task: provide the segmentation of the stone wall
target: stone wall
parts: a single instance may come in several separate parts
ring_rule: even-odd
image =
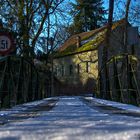
[[[66,95],[64,94],[71,95],[79,95],[89,93],[93,93],[96,88],[96,82],[98,75],[98,63],[97,50],[95,50],[93,51],[85,52],[77,54],[54,59],[54,72],[56,76],[61,82],[62,83],[60,89],[61,94]]]

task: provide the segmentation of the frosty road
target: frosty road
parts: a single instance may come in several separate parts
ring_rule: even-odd
[[[49,99],[46,99],[39,101],[17,106],[9,110],[4,111],[0,111],[0,117],[1,121],[0,130],[0,139],[3,140],[124,140],[136,140],[140,140],[140,109],[131,105],[127,105],[103,100],[97,99],[90,97],[73,97],[75,96],[69,97],[65,96],[63,97],[57,97]]]

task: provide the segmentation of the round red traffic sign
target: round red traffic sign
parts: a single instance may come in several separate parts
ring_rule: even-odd
[[[11,34],[10,33],[2,32],[0,34],[0,54],[5,55],[9,54],[12,50],[14,45],[14,41]]]

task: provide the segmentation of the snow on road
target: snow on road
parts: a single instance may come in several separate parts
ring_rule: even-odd
[[[136,117],[132,117],[123,115],[108,114],[100,112],[100,110],[97,110],[89,107],[79,98],[81,97],[60,97],[60,98],[56,105],[52,110],[48,111],[42,111],[40,112],[40,116],[38,116],[34,118],[30,118],[20,122],[15,122],[0,126],[0,139],[5,140],[124,140],[131,140],[140,139],[140,118]]]

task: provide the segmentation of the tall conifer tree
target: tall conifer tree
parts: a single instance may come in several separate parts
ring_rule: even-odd
[[[106,12],[103,6],[103,1],[101,0],[76,0],[76,3],[71,3],[73,10],[72,8],[71,14],[73,17],[73,23],[70,28],[71,32],[70,30],[71,34],[73,34],[78,33],[91,30],[95,29],[101,26],[105,21],[105,14]]]

